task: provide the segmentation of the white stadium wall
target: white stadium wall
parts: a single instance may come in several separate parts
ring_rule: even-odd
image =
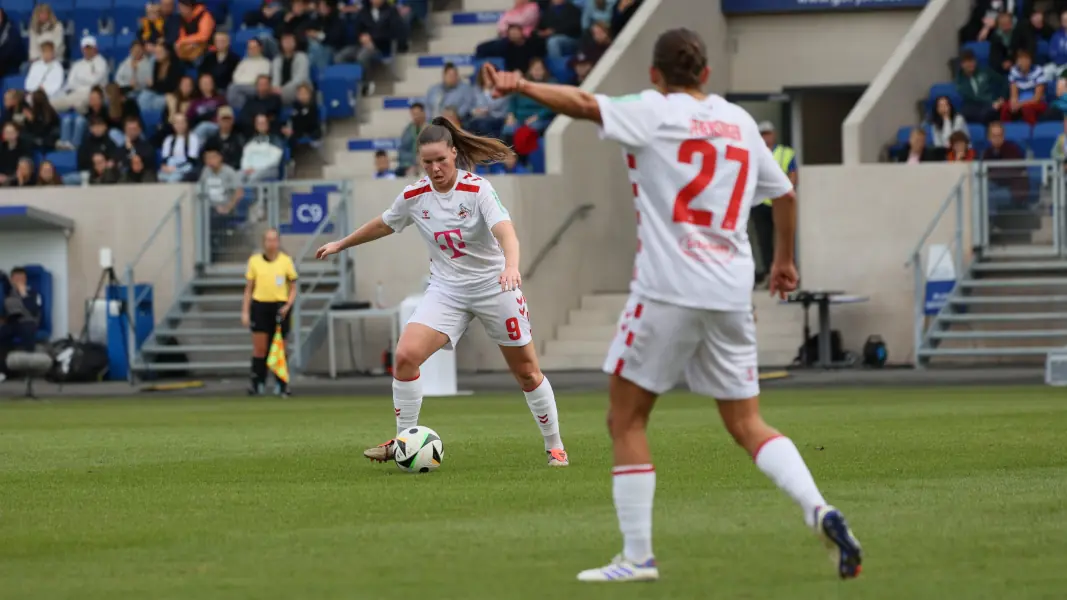
[[[732,16],[727,19],[729,34],[729,91],[733,93],[762,93],[777,92],[789,87],[808,87],[865,85],[872,81],[892,54],[919,14],[919,10],[892,10],[888,11],[834,11],[772,15],[754,15]]]
[[[876,163],[884,146],[894,139],[899,126],[917,123],[916,102],[925,96],[932,84],[949,79],[947,61],[958,53],[958,30],[968,16],[971,3],[960,0],[930,0],[906,34],[901,37],[897,46],[842,125],[842,141],[844,164]]]

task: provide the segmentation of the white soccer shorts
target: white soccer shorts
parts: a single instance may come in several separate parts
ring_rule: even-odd
[[[426,292],[408,322],[421,324],[445,334],[450,340],[444,349],[454,349],[472,320],[476,318],[480,320],[490,338],[499,345],[520,347],[529,344],[532,340],[528,303],[520,290],[507,291],[473,299],[459,298],[442,290],[430,287]]]
[[[611,344],[603,368],[606,373],[618,375],[648,391],[661,394],[673,389],[683,372],[690,391],[722,400],[740,400],[759,396],[758,364],[755,322],[751,311],[718,311],[688,308],[652,301],[632,293],[619,320],[617,333]]]

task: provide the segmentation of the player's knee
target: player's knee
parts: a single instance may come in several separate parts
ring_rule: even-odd
[[[541,382],[544,376],[533,362],[520,364],[513,371],[513,375],[524,391],[533,391]]]
[[[418,375],[421,364],[423,362],[421,357],[418,353],[406,348],[398,348],[394,360],[394,375],[401,379],[413,379]]]

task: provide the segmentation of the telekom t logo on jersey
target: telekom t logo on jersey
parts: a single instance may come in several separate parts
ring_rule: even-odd
[[[450,258],[455,259],[466,255],[460,250],[465,248],[465,244],[462,239],[462,234],[460,229],[453,229],[433,233],[435,241],[439,243],[439,246],[442,251],[452,250],[453,254]]]

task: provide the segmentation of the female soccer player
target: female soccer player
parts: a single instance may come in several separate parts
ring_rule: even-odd
[[[268,228],[263,237],[263,251],[250,257],[248,261],[246,276],[247,283],[245,288],[242,306],[242,324],[252,330],[253,347],[251,381],[248,395],[259,395],[263,393],[267,374],[267,355],[276,327],[280,322],[283,336],[288,334],[290,323],[289,314],[297,295],[297,275],[294,264],[290,257],[280,249],[280,236],[277,230]],[[276,393],[288,397],[290,393],[288,384],[278,381]]]
[[[656,42],[650,74],[655,90],[618,98],[591,95],[577,88],[525,81],[520,74],[498,72],[487,64],[497,94],[521,93],[558,113],[598,123],[602,137],[620,142],[625,148],[636,200],[640,241],[630,299],[620,319],[620,330],[611,346],[603,369],[611,375],[608,424],[614,445],[613,494],[625,550],[608,566],[580,572],[581,581],[637,581],[658,579],[651,541],[655,473],[646,436],[647,423],[657,396],[671,389],[683,371],[691,391],[715,398],[725,427],[767,476],[801,506],[805,520],[836,554],[839,576],[847,579],[860,573],[861,549],[840,512],[826,503],[793,442],[765,423],[760,415],[755,326],[752,312],[753,258],[746,233],[747,217],[754,198],[772,198],[777,238],[771,276],[770,292],[782,294],[795,289],[798,281],[794,264],[795,196],[791,184],[774,161],[749,113],[718,96],[702,92],[709,76],[705,47],[698,34],[684,28],[664,32]]]
[[[557,409],[552,386],[540,370],[531,335],[528,305],[520,289],[519,244],[508,213],[488,181],[464,169],[473,169],[476,164],[490,164],[504,160],[512,151],[499,140],[475,136],[459,129],[445,118],[437,117],[418,137],[419,158],[428,176],[405,188],[390,208],[343,239],[323,245],[316,254],[319,259],[400,231],[414,223],[427,244],[431,259],[430,284],[422,300],[402,332],[395,354],[393,393],[397,432],[417,425],[423,398],[419,367],[439,348],[454,348],[473,318],[479,319],[492,339],[498,343],[510,370],[523,389],[529,407],[541,429],[549,465],[560,467],[570,464],[560,437]],[[393,439],[364,453],[368,459],[383,462],[392,458],[395,451]]]

